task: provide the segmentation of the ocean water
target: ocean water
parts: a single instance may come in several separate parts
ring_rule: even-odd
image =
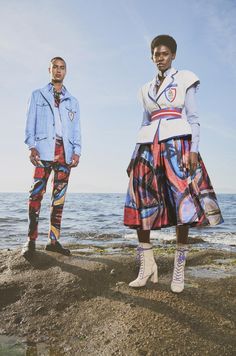
[[[73,243],[97,245],[118,245],[129,244],[136,245],[137,242],[135,230],[129,229],[123,226],[123,210],[125,195],[121,194],[68,193],[66,199],[63,215],[61,235],[61,241],[64,243]],[[0,193],[0,248],[18,248],[25,242],[28,228],[27,203],[28,194],[24,193]],[[201,237],[206,243],[200,244],[202,248],[218,248],[236,251],[236,194],[219,194],[218,199],[225,222],[219,226],[204,228],[192,228],[190,231],[190,236],[195,237]],[[39,225],[39,233],[38,244],[44,244],[47,240],[47,234],[49,223],[50,195],[46,194],[43,200],[41,210]],[[152,231],[151,237],[155,245],[164,244],[175,237],[175,232],[174,228],[167,228],[160,231]]]

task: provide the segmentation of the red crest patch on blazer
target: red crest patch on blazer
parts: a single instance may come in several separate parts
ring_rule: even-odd
[[[165,96],[166,98],[169,102],[173,102],[175,100],[176,96],[176,88],[170,87],[172,88],[168,88],[165,92]]]

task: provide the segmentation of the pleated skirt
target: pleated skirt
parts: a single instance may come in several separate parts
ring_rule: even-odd
[[[186,163],[190,154],[191,140],[185,137],[170,139],[164,142],[159,143],[157,135],[153,144],[144,144],[140,145],[130,176],[124,211],[124,224],[130,228],[146,230],[155,230],[164,227],[183,225],[196,226],[205,226],[221,224],[223,220],[216,196],[206,169],[200,154],[198,154],[198,166],[196,170],[192,175],[186,167]]]

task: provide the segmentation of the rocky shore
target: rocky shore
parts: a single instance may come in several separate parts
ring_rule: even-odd
[[[170,290],[170,284],[174,258],[173,247],[155,249],[155,257],[159,267],[159,284],[153,285],[150,281],[145,288],[135,290],[128,287],[128,282],[136,277],[138,268],[135,262],[135,249],[130,247],[108,249],[77,245],[71,246],[73,254],[70,258],[39,249],[32,260],[27,261],[20,254],[20,250],[1,250],[0,255],[0,335],[0,355],[8,355],[5,339],[12,335],[27,352],[26,355],[100,355],[130,355],[187,355],[236,355],[236,253],[208,250],[198,250],[193,248],[188,258],[186,270],[186,286],[184,292],[179,295],[173,294]]]

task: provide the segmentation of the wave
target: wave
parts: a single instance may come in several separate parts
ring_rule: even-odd
[[[91,231],[78,231],[71,233],[64,233],[61,237],[63,243],[76,243],[84,245],[99,246],[137,246],[137,236],[135,231],[131,231],[129,232],[125,231],[117,233],[111,233]],[[236,251],[236,233],[224,233],[215,234],[211,236],[207,235],[192,234],[189,242],[194,244],[197,248],[209,248]],[[21,233],[16,235],[7,233],[0,241],[0,248],[15,248],[20,246],[26,241],[26,234]],[[159,232],[154,231],[151,235],[151,239],[155,247],[156,246],[167,246],[170,244],[175,244],[176,238],[173,232]],[[47,233],[40,233],[37,243],[40,245],[46,243],[47,239]]]

